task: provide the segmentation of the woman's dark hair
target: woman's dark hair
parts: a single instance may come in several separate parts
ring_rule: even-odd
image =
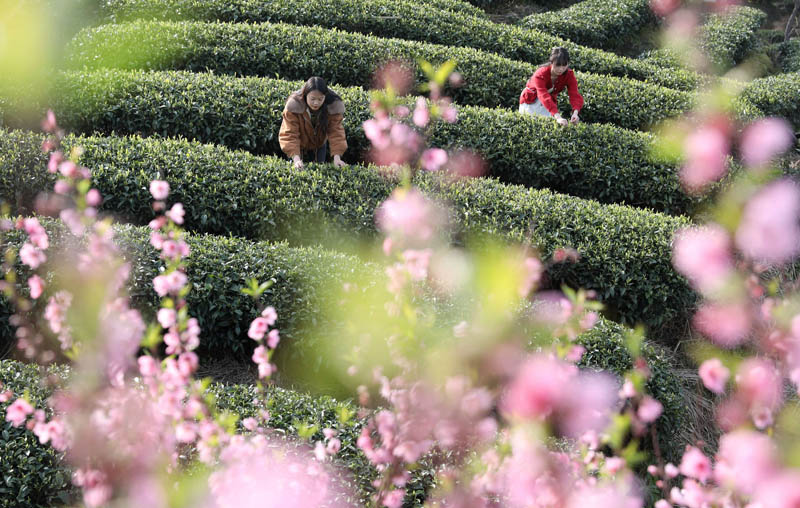
[[[564,47],[556,47],[552,49],[551,54],[548,61],[550,65],[551,64],[559,66],[564,66],[569,64],[569,55],[568,50]]]
[[[322,77],[315,76],[308,79],[302,88],[294,94],[301,98],[304,103],[306,103],[306,98],[309,93],[313,91],[319,91],[325,95],[325,99],[320,109],[320,118],[314,130],[318,133],[327,131],[328,123],[328,113],[327,106],[338,100],[342,100],[340,96],[328,88],[327,83]]]

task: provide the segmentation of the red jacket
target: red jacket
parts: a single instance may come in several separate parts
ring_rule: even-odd
[[[522,91],[519,102],[521,104],[531,104],[538,98],[545,108],[554,115],[559,112],[556,101],[559,93],[565,88],[567,89],[570,104],[574,112],[581,109],[584,105],[584,101],[578,90],[577,80],[572,69],[568,69],[552,83],[551,74],[551,64],[538,68],[526,84],[526,88]]]

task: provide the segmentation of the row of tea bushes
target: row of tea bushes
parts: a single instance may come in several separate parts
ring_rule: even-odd
[[[780,74],[754,80],[746,86],[735,102],[736,111],[750,111],[754,108],[764,116],[777,116],[786,118],[794,127],[795,131],[800,130],[800,85],[800,72]]]
[[[744,6],[734,6],[724,13],[710,15],[703,26],[700,38],[700,45],[716,68],[723,71],[732,67],[744,59],[750,51],[754,49],[758,39],[758,30],[763,24],[767,17],[766,13],[756,8]]]
[[[570,50],[572,67],[578,70],[600,74],[628,77],[682,90],[693,90],[699,84],[699,77],[687,71],[678,71],[668,74],[645,62],[582,46],[537,30],[493,22],[486,19],[430,8],[422,8],[412,0],[339,0],[334,10],[326,0],[262,0],[256,3],[246,0],[113,0],[106,3],[109,19],[115,22],[126,21],[138,18],[152,19],[239,22],[283,22],[298,25],[310,25],[388,37],[459,47],[470,47],[532,64],[546,63],[552,47],[565,46]]]
[[[785,73],[800,73],[800,39],[789,39],[791,40],[778,44],[776,51],[776,59],[781,69]]]
[[[374,211],[398,184],[370,167],[352,166],[343,170],[327,165],[312,165],[305,171],[292,171],[290,161],[230,151],[221,147],[170,140],[92,137],[68,139],[70,145],[79,144],[85,151],[81,162],[92,169],[95,182],[105,199],[104,209],[130,222],[144,224],[152,218],[147,189],[150,180],[160,178],[170,181],[175,199],[187,205],[186,225],[190,230],[260,239],[286,239],[295,244],[309,241],[345,250],[353,237],[371,238],[375,237]],[[552,285],[591,288],[626,323],[644,322],[660,330],[673,319],[686,317],[697,297],[671,266],[671,238],[677,229],[689,225],[689,220],[616,205],[608,205],[545,191],[503,184],[490,179],[453,180],[446,175],[419,173],[414,181],[427,195],[449,205],[454,241],[463,241],[474,233],[494,235],[515,242],[530,242],[537,245],[546,259],[558,248],[573,247],[582,254],[578,263],[552,265],[547,275]],[[42,137],[20,132],[4,132],[0,140],[0,197],[9,202],[26,203],[34,193],[49,188],[52,176],[45,171],[46,157],[39,152]]]
[[[519,21],[521,25],[555,35],[582,45],[609,50],[621,48],[630,43],[631,38],[638,36],[642,29],[656,24],[658,20],[651,8],[649,0],[584,0],[567,8],[530,15]]]
[[[134,22],[129,24],[107,25],[82,32],[71,43],[71,66],[81,68],[113,67],[126,69],[212,71],[223,74],[250,75],[304,80],[313,75],[324,76],[331,84],[370,87],[373,71],[383,63],[395,59],[414,61],[421,59],[437,64],[454,59],[466,85],[447,91],[458,104],[518,108],[519,93],[537,66],[468,48],[457,48],[393,39],[387,39],[313,27],[265,23],[260,25],[192,22]],[[695,101],[694,95],[630,79],[578,73],[578,79],[587,103],[626,105],[625,108],[609,106],[603,110],[603,119],[626,128],[642,128],[691,109]],[[423,81],[421,70],[417,69],[417,82]]]
[[[676,166],[658,162],[650,155],[652,139],[650,135],[606,125],[584,124],[564,129],[551,120],[523,115],[505,110],[462,106],[456,124],[437,122],[430,131],[432,144],[443,147],[463,147],[480,153],[488,163],[488,175],[505,182],[552,190],[607,203],[625,203],[671,213],[686,213],[694,203],[681,189]],[[281,154],[278,137],[282,109],[287,96],[303,83],[261,78],[244,78],[178,71],[152,72],[105,70],[88,73],[72,72],[55,76],[54,85],[60,92],[52,105],[61,126],[70,130],[85,133],[154,135],[186,138],[250,151],[256,154]],[[361,126],[371,116],[368,93],[359,88],[336,88],[346,104],[345,125],[349,147],[345,160],[361,162],[370,146]]]

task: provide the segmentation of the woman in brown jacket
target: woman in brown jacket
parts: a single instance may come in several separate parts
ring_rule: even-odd
[[[302,88],[289,96],[282,115],[282,122],[279,134],[279,139],[281,150],[294,161],[294,168],[303,168],[303,155],[307,155],[314,162],[325,162],[329,144],[334,164],[339,167],[346,165],[340,158],[347,149],[347,145],[343,123],[344,105],[342,99],[334,92],[328,89],[326,81],[320,77],[311,77]]]

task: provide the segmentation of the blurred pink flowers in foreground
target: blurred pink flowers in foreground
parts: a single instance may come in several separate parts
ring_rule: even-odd
[[[704,126],[689,135],[685,142],[685,149],[687,161],[680,171],[680,179],[689,192],[699,192],[703,190],[710,184],[720,179],[727,172],[727,157],[730,148],[726,133],[714,126]]]
[[[602,431],[608,423],[610,415],[616,408],[618,386],[615,381],[606,374],[579,371],[575,365],[544,355],[532,355],[522,366],[510,384],[503,398],[500,406],[503,413],[513,420],[525,420],[548,421],[569,437],[577,437],[590,430]]]
[[[798,221],[800,213],[800,190],[796,184],[787,179],[782,179],[765,186],[745,205],[741,221],[737,230],[735,239],[736,245],[747,257],[753,260],[770,264],[781,264],[789,261],[800,252],[800,225]]]
[[[673,248],[673,262],[677,270],[689,279],[690,283],[701,292],[708,293],[720,287],[733,272],[734,264],[731,250],[732,244],[730,237],[722,227],[713,224],[702,227],[696,227],[681,229],[675,236]]]
[[[794,140],[794,135],[790,124],[782,118],[766,118],[753,123],[746,128],[742,135],[740,143],[740,153],[743,161],[751,167],[760,166],[768,162],[773,158],[790,148]]]

